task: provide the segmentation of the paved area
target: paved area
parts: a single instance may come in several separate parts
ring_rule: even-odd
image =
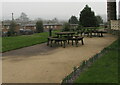
[[[74,66],[78,66],[84,60],[88,59],[92,56],[99,52],[105,47],[106,47],[116,40],[118,38],[114,36],[108,34],[103,37],[84,38],[84,41],[85,45],[78,44],[80,45],[78,47],[70,45],[65,48],[59,47],[50,47],[46,46],[46,43],[32,46],[23,48],[21,49],[11,51],[4,53],[3,52],[2,70],[2,78],[3,83],[57,83],[61,82],[62,79],[71,72]]]

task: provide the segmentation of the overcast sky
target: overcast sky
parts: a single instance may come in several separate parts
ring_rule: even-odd
[[[78,18],[80,13],[80,11],[86,6],[84,5],[89,5],[95,13],[97,15],[106,15],[107,13],[107,5],[106,0],[103,2],[2,2],[2,15],[4,20],[7,19],[11,19],[11,13],[14,13],[14,18],[18,18],[20,16],[21,12],[23,12],[27,14],[30,19],[40,18],[45,19],[52,19],[56,17],[56,18],[64,20],[68,19],[73,15],[77,16]]]

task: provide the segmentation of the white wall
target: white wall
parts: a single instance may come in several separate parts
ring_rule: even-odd
[[[120,20],[111,20],[111,29],[116,30],[120,30]]]

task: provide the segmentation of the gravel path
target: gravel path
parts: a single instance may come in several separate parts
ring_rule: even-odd
[[[57,83],[61,82],[62,79],[72,71],[73,67],[78,65],[84,60],[88,59],[92,56],[97,53],[105,47],[106,47],[116,40],[118,38],[112,35],[107,34],[103,37],[97,37],[89,38],[85,37],[84,40],[85,45],[78,44],[80,45],[78,47],[70,45],[65,48],[59,47],[50,47],[46,46],[46,43],[32,46],[23,48],[16,50],[11,51],[3,53],[2,70],[2,75],[3,83]]]

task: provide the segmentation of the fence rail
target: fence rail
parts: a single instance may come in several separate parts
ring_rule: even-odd
[[[75,80],[80,76],[81,72],[85,71],[85,70],[89,68],[87,67],[89,67],[98,59],[102,56],[106,54],[108,51],[113,50],[117,50],[115,51],[120,50],[120,48],[116,48],[106,47],[108,48],[104,48],[103,50],[96,54],[92,57],[87,60],[84,60],[81,64],[80,66],[76,67],[74,67],[72,72],[62,80],[61,84],[68,83],[73,83],[74,81]]]

